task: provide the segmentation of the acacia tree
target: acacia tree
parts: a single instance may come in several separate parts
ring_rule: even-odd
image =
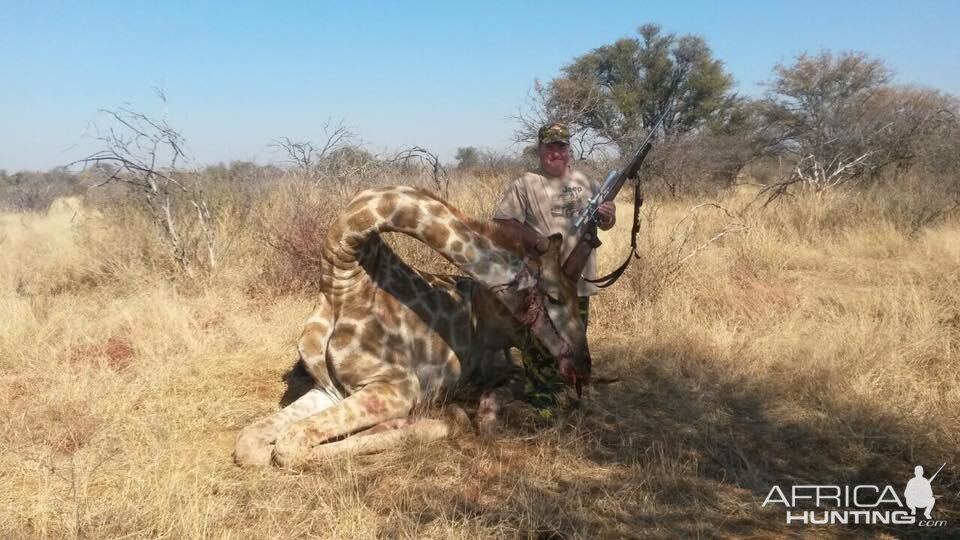
[[[455,156],[457,164],[456,166],[458,170],[469,170],[478,166],[480,162],[480,151],[475,147],[470,146],[468,147],[458,147]]]
[[[562,69],[563,75],[545,84],[536,81],[529,108],[518,115],[520,126],[516,134],[518,141],[534,140],[537,127],[548,121],[564,121],[571,125],[574,145],[580,158],[590,157],[595,151],[610,148],[622,154],[630,151],[638,139],[668,110],[663,126],[665,134],[685,134],[707,126],[711,119],[715,120],[736,103],[736,96],[731,93],[733,79],[724,69],[723,63],[715,58],[704,40],[700,36],[663,34],[659,25],[647,24],[638,28],[638,38],[624,38],[578,57]]]
[[[777,64],[774,69],[775,77],[768,85],[769,90],[763,102],[762,113],[765,123],[775,128],[773,135],[780,151],[793,157],[796,166],[787,183],[800,182],[818,191],[850,181],[875,166],[880,135],[892,125],[878,125],[868,120],[871,102],[879,95],[891,78],[891,73],[880,60],[869,58],[861,52],[845,52],[835,56],[828,50],[815,55],[800,54],[792,65]]]
[[[934,165],[929,158],[940,149],[956,157],[960,154],[960,139],[957,135],[960,124],[960,100],[953,96],[932,89],[911,87],[888,87],[880,90],[867,102],[862,121],[865,127],[862,131],[875,133],[871,141],[875,151],[872,157],[872,169],[875,174],[883,170],[892,168],[896,175],[924,161],[929,165]]]

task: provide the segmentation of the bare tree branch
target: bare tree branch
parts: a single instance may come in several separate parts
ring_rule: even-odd
[[[389,162],[395,163],[403,165],[407,165],[412,161],[427,167],[431,174],[431,176],[436,193],[444,198],[449,198],[449,186],[450,178],[446,170],[441,164],[437,155],[422,147],[418,146],[413,146],[397,153]]]
[[[178,169],[179,163],[185,159],[184,140],[181,134],[164,120],[152,118],[125,107],[114,110],[100,110],[110,123],[109,127],[95,138],[103,144],[103,149],[70,164],[83,166],[109,164],[110,175],[96,186],[117,182],[131,186],[129,196],[144,203],[150,217],[162,232],[162,236],[178,266],[189,275],[194,276],[195,261],[212,270],[216,267],[216,244],[209,205],[202,191],[184,183],[185,173]],[[205,245],[205,257],[198,257],[193,251],[193,245],[198,241]],[[196,212],[192,215],[180,209],[181,201],[193,207]],[[199,237],[187,232],[191,229],[194,224],[201,230]]]

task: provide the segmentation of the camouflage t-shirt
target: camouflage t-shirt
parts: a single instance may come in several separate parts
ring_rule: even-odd
[[[579,172],[573,171],[562,178],[549,178],[533,173],[527,173],[510,184],[495,209],[493,219],[514,219],[529,226],[540,235],[547,236],[557,233],[563,234],[563,258],[565,259],[575,246],[575,239],[572,234],[574,218],[600,188],[599,184],[589,179]],[[596,253],[594,249],[586,263],[582,276],[588,279],[596,279]],[[598,292],[597,287],[581,279],[578,285],[579,296],[591,296]]]

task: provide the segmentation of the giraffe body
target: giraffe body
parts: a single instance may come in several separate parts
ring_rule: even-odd
[[[488,223],[471,220],[445,202],[414,188],[399,187],[362,191],[330,229],[321,250],[324,261],[318,305],[307,321],[298,345],[301,360],[316,386],[286,408],[241,430],[234,454],[238,463],[248,465],[275,463],[284,467],[304,468],[323,458],[348,453],[377,451],[407,438],[429,440],[445,436],[450,429],[443,422],[410,418],[412,409],[424,401],[445,398],[461,383],[491,379],[503,367],[503,350],[518,341],[517,327],[524,324],[561,362],[561,371],[584,378],[589,371],[584,330],[576,311],[576,288],[560,273],[559,239],[551,240],[542,254],[526,255],[520,245]],[[441,276],[423,273],[405,264],[379,236],[384,232],[397,232],[417,237],[461,269],[467,276]]]

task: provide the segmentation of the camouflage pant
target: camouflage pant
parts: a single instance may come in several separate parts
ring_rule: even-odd
[[[540,416],[544,418],[549,418],[553,416],[553,410],[558,404],[558,396],[562,393],[566,386],[557,369],[557,361],[550,353],[543,349],[527,330],[523,338],[523,346],[521,350],[524,375],[524,399],[536,408]],[[589,297],[585,296],[578,299],[579,314],[586,330],[589,318]]]

